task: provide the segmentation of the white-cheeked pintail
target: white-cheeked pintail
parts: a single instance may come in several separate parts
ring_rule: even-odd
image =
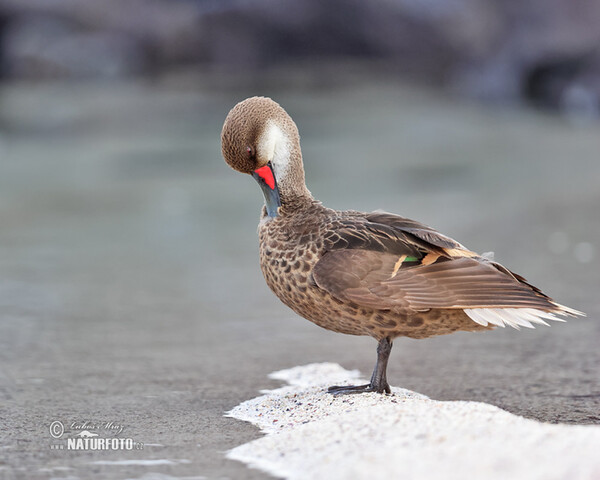
[[[546,320],[561,320],[556,315],[576,316],[582,313],[557,303],[523,278],[487,257],[473,252],[454,240],[421,223],[389,213],[377,212],[338,211],[327,208],[313,198],[306,185],[298,130],[294,122],[281,106],[269,98],[253,97],[238,103],[227,116],[222,131],[222,153],[227,163],[235,170],[252,175],[261,187],[265,198],[258,230],[260,242],[260,265],[268,285],[281,301],[303,317],[326,329],[352,335],[370,335],[379,341],[377,362],[369,384],[356,386],[336,386],[329,388],[333,394],[369,391],[391,392],[386,377],[387,363],[394,337],[404,336],[418,339],[460,331],[488,330],[497,326],[532,327],[536,324],[547,325]]]

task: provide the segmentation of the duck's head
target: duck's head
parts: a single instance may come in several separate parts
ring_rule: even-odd
[[[278,215],[278,209],[282,205],[306,198],[312,198],[310,192],[306,189],[298,129],[292,119],[281,106],[269,98],[261,97],[251,97],[237,104],[229,113],[224,124],[221,136],[223,157],[230,167],[240,172],[252,175],[260,185],[264,195],[268,215],[273,217]]]

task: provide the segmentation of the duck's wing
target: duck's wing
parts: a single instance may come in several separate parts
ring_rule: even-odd
[[[344,249],[358,249],[405,255],[421,259],[428,254],[436,254],[436,257],[469,256],[473,257],[477,256],[455,240],[438,232],[430,227],[415,221],[385,212],[375,212],[368,214],[356,215],[336,220],[325,235],[325,246],[328,251]],[[435,260],[431,257],[424,262],[431,263]]]
[[[465,247],[455,240],[422,223],[390,213],[381,211],[376,211],[365,215],[365,219],[369,224],[380,225],[384,225],[391,228],[396,231],[400,231],[416,238],[426,243],[426,247],[433,249],[438,248],[452,252],[452,250],[459,250],[468,251]]]
[[[340,300],[354,303],[360,306],[381,310],[391,310],[406,314],[437,308],[463,309],[477,323],[511,324],[511,320],[500,320],[497,316],[512,315],[512,309],[520,309],[519,313],[528,318],[516,325],[530,326],[531,322],[544,323],[542,318],[553,318],[550,312],[562,314],[580,313],[559,305],[535,287],[501,265],[479,256],[455,241],[422,224],[390,214],[376,212],[361,218],[352,218],[341,221],[326,235],[326,252],[313,268],[313,277],[316,284]]]

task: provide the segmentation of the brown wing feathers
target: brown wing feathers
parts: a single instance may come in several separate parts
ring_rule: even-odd
[[[553,306],[547,298],[536,293],[526,284],[521,283],[497,270],[493,265],[476,259],[463,257],[449,261],[400,271],[394,278],[383,282],[372,290],[375,294],[385,297],[394,298],[399,291],[412,309],[440,308],[508,307],[552,308]]]
[[[361,249],[396,254],[400,255],[404,254],[420,258],[422,255],[417,243],[411,242],[410,236],[403,232],[386,225],[355,221],[342,221],[337,224],[335,229],[332,229],[325,238],[325,248],[329,251],[344,249]]]
[[[397,256],[360,250],[328,252],[315,266],[313,275],[317,284],[341,300],[350,301],[366,307],[384,310],[395,310],[405,313],[412,313],[433,308],[519,307],[550,309],[554,308],[550,300],[534,291],[526,284],[521,283],[495,269],[492,265],[466,257],[425,266],[417,266],[401,269],[392,277],[391,273]]]
[[[392,214],[384,212],[373,212],[365,216],[366,220],[373,223],[386,225],[425,242],[434,249],[438,247],[445,249],[465,249],[462,245],[454,240],[421,223]]]
[[[314,267],[313,276],[317,285],[343,301],[350,301],[362,306],[378,309],[412,313],[433,308],[510,308],[521,307],[553,310],[555,306],[551,299],[499,264],[478,257],[453,240],[415,222],[392,215],[377,213],[366,217],[373,220],[387,221],[388,225],[379,223],[354,221],[345,222],[328,237],[325,247],[329,250]]]

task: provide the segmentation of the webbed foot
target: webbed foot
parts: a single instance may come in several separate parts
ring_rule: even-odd
[[[369,384],[362,385],[332,386],[328,388],[328,393],[334,395],[371,392],[382,393],[386,393],[390,394],[391,390],[386,378],[386,372],[388,360],[392,346],[392,340],[388,336],[379,341],[377,349],[377,362]]]

